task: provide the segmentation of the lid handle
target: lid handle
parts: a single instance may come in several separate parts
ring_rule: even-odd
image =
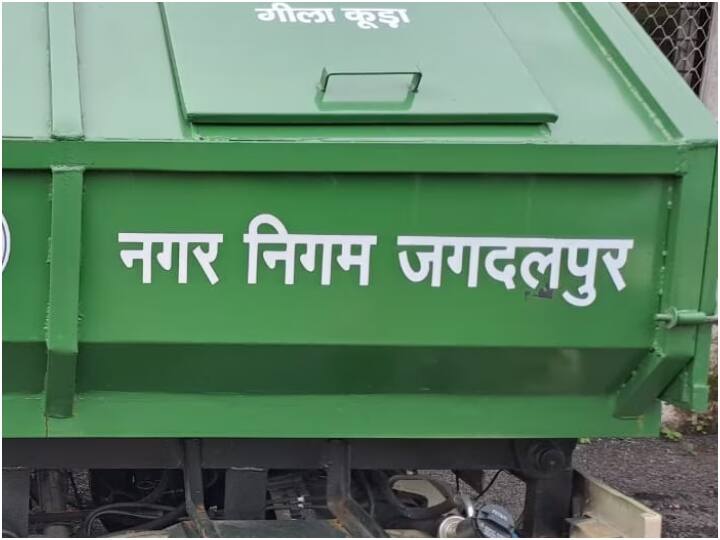
[[[318,87],[320,92],[323,93],[327,90],[329,79],[334,76],[373,76],[396,75],[408,75],[412,77],[409,87],[409,92],[413,93],[417,92],[422,78],[422,73],[419,68],[413,70],[391,71],[330,71],[325,67],[323,67]]]

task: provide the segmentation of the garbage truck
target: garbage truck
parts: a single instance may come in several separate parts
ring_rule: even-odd
[[[717,276],[717,128],[714,120],[622,4],[336,3],[40,3],[3,5],[2,203],[3,536],[362,536],[559,536],[582,533],[600,486],[573,469],[572,454],[579,437],[657,437],[662,401],[697,412],[708,404],[707,375]],[[525,482],[524,512],[514,516],[492,498],[490,470],[513,475]]]

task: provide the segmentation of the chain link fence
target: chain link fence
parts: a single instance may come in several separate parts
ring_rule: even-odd
[[[633,2],[624,4],[647,32],[660,49],[675,67],[695,93],[700,93],[705,65],[707,58],[707,51],[711,36],[711,25],[714,11],[717,7],[714,2],[691,3],[651,2]]]

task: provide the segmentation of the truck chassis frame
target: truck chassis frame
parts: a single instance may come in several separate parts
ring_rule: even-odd
[[[573,487],[572,453],[577,442],[573,439],[473,439],[451,440],[416,439],[365,439],[333,440],[311,439],[193,439],[159,438],[145,439],[60,438],[56,439],[4,439],[3,446],[3,526],[21,536],[28,534],[30,470],[76,469],[183,469],[187,513],[198,536],[219,536],[216,527],[208,517],[203,500],[202,469],[225,469],[226,507],[232,508],[226,519],[245,519],[265,496],[265,486],[243,473],[273,469],[326,469],[328,478],[326,495],[329,509],[349,535],[368,537],[384,535],[384,531],[350,495],[350,471],[355,470],[410,469],[451,470],[475,489],[481,489],[482,471],[486,469],[504,469],[521,478],[527,485],[522,533],[526,537],[567,536],[571,514]]]

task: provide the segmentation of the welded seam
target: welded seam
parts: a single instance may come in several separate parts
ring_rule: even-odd
[[[581,3],[571,3],[566,5],[591,38],[599,51],[623,81],[629,91],[646,111],[653,122],[665,138],[669,140],[681,139],[681,133],[668,114],[657,101],[652,93],[642,81],[585,5]]]
[[[48,8],[48,25],[50,68],[51,130],[52,139],[63,140],[77,140],[83,138],[83,134],[77,46],[76,36],[74,4],[70,3],[49,3]]]

